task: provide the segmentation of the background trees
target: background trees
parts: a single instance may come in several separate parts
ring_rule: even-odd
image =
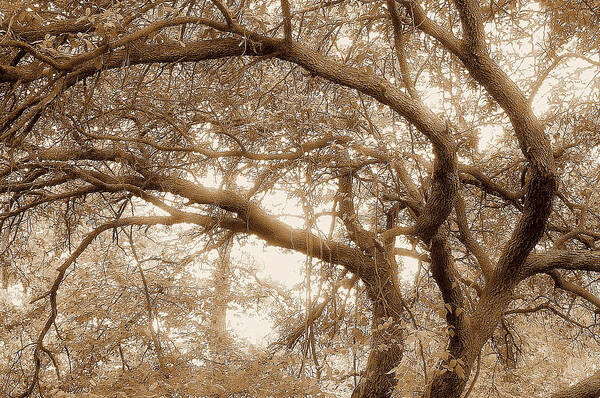
[[[264,2],[132,1],[3,2],[0,71],[1,94],[3,283],[6,290],[24,287],[18,299],[5,298],[3,314],[3,392],[11,396],[80,394],[159,396],[286,396],[342,393],[348,383],[354,397],[418,396],[451,397],[510,393],[514,395],[596,396],[598,286],[595,277],[600,268],[598,213],[598,3],[455,1],[451,3],[399,1]],[[261,278],[243,255],[257,241],[305,255],[302,300]],[[269,310],[281,326],[279,344],[257,353],[223,334],[221,316],[228,305]],[[411,283],[398,278],[405,258],[417,259],[418,267]],[[570,390],[559,389],[575,379],[582,381]],[[202,270],[201,263],[213,263],[212,274]],[[231,253],[238,264],[226,266]],[[291,206],[274,206],[286,199]]]

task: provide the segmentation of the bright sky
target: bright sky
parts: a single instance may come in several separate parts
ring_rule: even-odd
[[[256,261],[255,265],[260,269],[258,276],[263,280],[270,280],[289,289],[303,282],[304,277],[301,273],[305,266],[306,259],[304,255],[297,253],[282,254],[281,249],[267,246],[263,249],[258,245],[252,245],[252,248],[244,247],[244,253],[251,255]],[[238,311],[230,310],[228,314],[227,325],[228,329],[240,337],[247,340],[253,344],[264,346],[277,337],[274,331],[273,322],[265,316],[255,311]],[[401,280],[411,283],[417,268],[417,259],[402,257],[404,268],[400,274]]]
[[[255,264],[259,270],[259,277],[266,280],[271,280],[289,289],[303,281],[302,269],[305,263],[305,256],[297,253],[291,253],[283,254],[281,249],[258,244],[251,244],[243,248],[244,254],[252,256]],[[228,314],[228,329],[243,338],[254,344],[262,345],[276,337],[273,331],[273,324],[266,315],[253,312],[235,311],[231,310]],[[290,200],[281,195],[272,195],[264,202],[269,204],[268,210],[273,214],[302,214],[302,209],[298,201]],[[563,68],[559,68],[563,73],[580,69],[579,76],[582,82],[594,81],[599,72],[599,67],[592,67],[585,61],[577,59],[572,59],[564,62]],[[548,109],[550,88],[560,82],[560,73],[555,73],[553,78],[549,78],[540,89],[533,104],[535,114],[541,115]],[[479,150],[485,150],[496,142],[503,132],[503,126],[488,127],[480,132],[479,143]],[[22,286],[14,285],[4,289],[0,289],[0,302],[4,301],[18,305],[22,305],[23,291]],[[403,256],[404,267],[400,276],[406,282],[411,282],[417,267],[417,260]],[[438,109],[440,104],[443,100],[441,93],[428,94],[424,101],[434,109]],[[284,222],[301,229],[304,221],[300,218],[286,216],[281,218]],[[322,231],[327,231],[331,221],[330,217],[321,217],[318,221],[318,228]],[[209,175],[204,181],[209,186],[219,186],[220,179]],[[337,43],[340,48],[344,48],[350,45],[350,40],[341,36]],[[575,95],[589,89],[588,84],[583,84],[575,89]],[[516,44],[524,47],[523,52],[531,50],[531,43],[524,42]],[[245,181],[238,181],[239,185],[244,186]],[[527,64],[524,69],[531,69],[531,65]]]
[[[301,271],[305,260],[304,256],[297,253],[282,254],[281,250],[270,247],[252,247],[249,252],[256,260],[261,269],[261,275],[289,288],[301,283],[303,278]],[[267,317],[254,313],[239,312],[230,312],[228,319],[228,328],[239,336],[256,345],[263,345],[276,336],[273,330],[273,324]],[[284,198],[283,196],[271,195],[266,203],[277,213],[296,214],[302,214],[300,203]],[[550,88],[560,82],[558,77],[549,78],[540,89],[532,105],[535,113],[540,116],[548,109]],[[577,59],[567,61],[561,71],[571,71],[581,68],[580,79],[584,82],[593,81],[599,72],[597,68],[590,68],[587,62]],[[480,132],[479,141],[479,150],[483,151],[496,143],[503,133],[503,126],[488,126]],[[407,257],[402,257],[404,267],[400,274],[401,280],[411,284],[417,269],[417,260]],[[297,228],[301,228],[304,224],[302,218],[283,217],[282,220]],[[442,98],[436,95],[427,96],[426,103],[433,108],[437,108]],[[323,217],[318,220],[320,231],[327,231],[330,221],[330,217]],[[575,88],[576,92],[581,94],[590,87],[584,84]]]

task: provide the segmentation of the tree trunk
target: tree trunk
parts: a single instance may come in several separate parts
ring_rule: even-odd
[[[403,310],[402,299],[394,277],[386,272],[381,272],[381,279],[377,279],[380,283],[368,286],[369,295],[373,303],[373,314],[371,348],[366,366],[359,384],[353,392],[351,398],[391,398],[396,382],[394,369],[402,359],[404,347],[404,337],[400,323]]]
[[[460,397],[461,394],[465,386],[467,378],[463,379],[458,376],[454,371],[446,371],[445,373],[436,375],[431,384],[429,390],[429,394],[424,395],[428,398],[443,398]]]
[[[222,245],[218,249],[218,258],[216,261],[216,267],[213,275],[214,285],[214,294],[211,315],[211,330],[213,334],[210,345],[211,352],[215,355],[219,353],[225,340],[227,333],[226,327],[227,309],[229,301],[231,268],[230,265],[230,256],[232,243],[232,237],[228,237]]]

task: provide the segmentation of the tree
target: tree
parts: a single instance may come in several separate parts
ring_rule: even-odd
[[[205,359],[193,357],[202,347],[202,306],[192,281],[182,281],[184,260],[201,243],[212,249],[238,235],[242,249],[251,235],[268,244],[307,256],[307,290],[317,277],[328,292],[324,301],[307,300],[304,328],[290,328],[289,348],[303,333],[319,370],[317,337],[328,304],[340,299],[340,286],[352,287],[368,301],[354,307],[370,311],[370,351],[353,397],[409,396],[414,390],[426,397],[457,397],[470,394],[480,373],[493,366],[483,354],[491,352],[509,369],[523,366],[518,357],[529,354],[515,331],[534,336],[559,330],[556,344],[569,342],[571,330],[579,331],[589,361],[594,350],[600,299],[595,275],[600,271],[598,169],[598,30],[600,15],[598,2],[533,1],[496,3],[459,0],[445,6],[429,1],[218,1],[20,1],[2,2],[0,77],[1,90],[3,276],[6,287],[18,281],[28,288],[33,308],[23,317],[14,307],[5,313],[6,325],[22,336],[3,346],[10,364],[2,384],[7,395],[25,397],[53,386],[65,393],[85,390],[86,380],[117,380],[109,364],[120,354],[120,372],[130,383],[147,369],[128,365],[134,359],[142,362],[146,351],[124,344],[141,339],[156,358],[158,379],[185,395],[260,394],[250,389],[260,371],[277,381],[280,395],[310,394],[309,386],[260,367],[239,371],[239,390],[221,391],[213,384],[190,386],[184,382]],[[78,322],[97,331],[111,353],[70,348],[83,336],[64,331]],[[275,194],[297,199],[303,226],[294,227],[268,205]],[[567,391],[555,387],[554,396],[598,397],[598,372],[591,371]],[[412,287],[403,286],[398,277],[405,257],[418,259],[420,267]],[[135,319],[119,319],[110,302],[124,302],[118,294],[132,296],[118,310],[133,314],[137,303],[144,309]],[[423,378],[418,387],[399,377],[413,359],[420,359],[413,372]],[[142,295],[124,288],[113,296],[110,281],[138,286]],[[138,279],[119,267],[135,257]],[[322,216],[332,217],[330,232],[322,231]],[[491,131],[497,135],[493,143],[480,142]],[[107,293],[99,303],[79,301]],[[435,309],[443,315],[442,323],[429,317]],[[183,350],[175,336],[179,333],[189,346]],[[358,326],[353,339],[367,342]],[[144,260],[159,266],[144,271]],[[182,291],[166,288],[177,280]],[[219,288],[235,291],[227,280]],[[59,383],[49,381],[52,368]]]

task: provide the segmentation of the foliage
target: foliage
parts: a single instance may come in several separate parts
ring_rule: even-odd
[[[0,317],[0,380],[5,396],[170,396],[325,396],[381,397],[598,396],[598,335],[600,251],[599,137],[599,2],[550,0],[512,2],[368,0],[199,1],[195,0],[119,1],[0,1],[0,167],[2,278]],[[274,340],[256,347],[224,327],[232,310],[270,317],[277,331]],[[259,257],[277,250],[281,261],[266,268],[290,267],[300,260],[303,283],[284,287],[263,274]]]

